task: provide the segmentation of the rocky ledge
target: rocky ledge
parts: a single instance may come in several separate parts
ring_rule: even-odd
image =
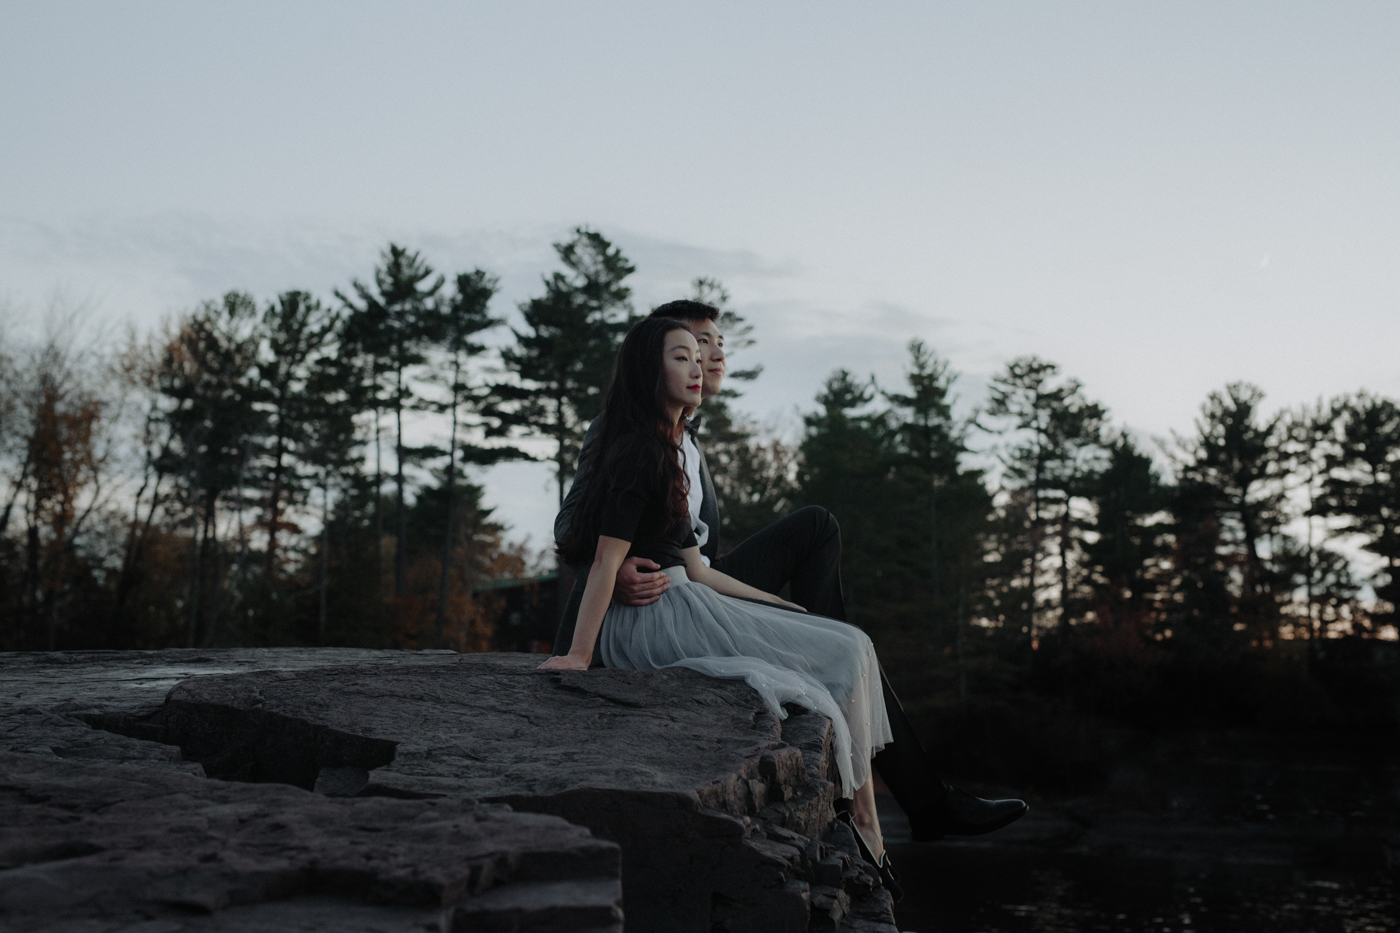
[[[894,931],[889,898],[835,816],[830,722],[798,709],[779,722],[747,686],[682,671],[537,673],[538,656],[332,650],[259,650],[0,654],[0,923],[17,929],[148,930],[618,930],[626,930]]]

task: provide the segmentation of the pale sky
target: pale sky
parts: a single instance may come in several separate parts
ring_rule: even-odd
[[[951,360],[971,403],[1006,359],[1030,352],[1057,362],[1123,423],[1150,437],[1186,430],[1206,392],[1242,378],[1261,385],[1276,406],[1363,388],[1400,396],[1400,6],[1392,2],[927,3],[75,3],[7,1],[0,9],[0,297],[23,317],[57,294],[93,303],[101,320],[146,325],[235,287],[266,298],[293,286],[323,293],[369,271],[391,237],[449,273],[481,265],[503,276],[497,313],[510,313],[554,266],[549,244],[584,223],[612,238],[640,267],[633,284],[640,309],[679,295],[697,274],[721,277],[761,342],[743,362],[767,366],[742,403],[756,416],[792,423],[834,367],[897,379],[907,339],[920,336]],[[538,546],[546,540],[555,502],[544,467],[512,465],[486,475],[488,503]]]

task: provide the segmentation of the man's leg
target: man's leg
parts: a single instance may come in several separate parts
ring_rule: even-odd
[[[771,524],[713,562],[715,568],[753,587],[775,594],[789,583],[793,601],[814,613],[847,622],[840,577],[841,546],[838,521],[824,508],[810,505]],[[882,691],[894,740],[873,758],[872,765],[908,816],[915,839],[936,839],[946,833],[975,834],[997,829],[1024,814],[1026,807],[1021,801],[986,801],[949,786],[940,776],[932,760],[920,742],[881,666]]]
[[[774,594],[791,583],[792,600],[812,612],[846,622],[840,575],[841,546],[838,522],[825,508],[808,506],[772,523],[714,561],[715,568],[751,586]]]
[[[846,622],[846,615],[840,580],[841,547],[838,521],[826,510],[810,505],[768,526],[713,563],[717,569],[763,591],[776,593],[786,584],[791,584],[792,601],[815,613]],[[914,814],[940,802],[949,790],[921,743],[881,667],[882,690],[894,740],[875,756],[873,765],[905,813]]]

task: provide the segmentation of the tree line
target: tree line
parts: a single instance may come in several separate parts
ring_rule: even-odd
[[[911,342],[904,384],[888,391],[841,370],[826,382],[791,458],[786,495],[792,504],[824,504],[838,514],[850,540],[849,591],[870,625],[894,625],[947,641],[961,618],[1034,648],[1042,636],[1130,624],[1155,640],[1181,638],[1245,647],[1340,634],[1377,635],[1397,624],[1400,550],[1400,405],[1365,391],[1294,410],[1268,413],[1258,387],[1235,382],[1207,395],[1191,432],[1165,445],[1168,469],[1055,364],[1031,356],[1013,360],[991,380],[988,400],[971,418],[957,419],[950,403],[954,373],[925,344]],[[1346,544],[1370,555],[1377,569],[1364,576],[1346,555]]]
[[[520,546],[506,542],[469,471],[504,460],[531,458],[518,442],[549,441],[560,489],[567,486],[584,430],[598,408],[615,348],[636,317],[625,280],[635,269],[617,248],[595,231],[580,228],[555,248],[562,268],[545,277],[541,294],[520,306],[524,324],[498,353],[482,340],[504,323],[490,312],[499,282],[485,269],[441,275],[418,253],[391,243],[367,281],[355,279],[326,299],[295,289],[263,303],[237,290],[179,315],[154,331],[93,345],[72,315],[56,317],[38,342],[0,335],[0,475],[5,479],[0,527],[0,649],[316,644],[489,649],[496,609],[481,583],[525,575],[532,561]]]
[[[1025,785],[1083,790],[1102,780],[1121,751],[1109,722],[1154,730],[1207,725],[1394,728],[1400,658],[1393,645],[1400,594],[1400,404],[1364,390],[1293,410],[1267,411],[1259,388],[1235,382],[1207,395],[1190,431],[1149,449],[1054,364],[1034,357],[1015,358],[992,378],[984,404],[965,418],[953,413],[955,372],[923,342],[914,340],[900,385],[884,386],[840,370],[827,379],[795,445],[753,459],[773,466],[753,488],[767,490],[721,539],[731,542],[793,506],[822,505],[839,517],[845,546],[844,579],[850,618],[870,631],[909,714],[939,738],[952,770]],[[746,489],[728,488],[722,493],[742,503]]]
[[[371,275],[323,297],[291,290],[262,303],[240,291],[204,303],[155,330],[103,346],[84,345],[76,328],[59,326],[38,343],[0,338],[0,474],[6,478],[0,510],[0,646],[8,649],[313,644],[491,649],[498,608],[484,582],[525,576],[534,566],[485,507],[472,471],[508,459],[547,458],[562,499],[587,425],[598,410],[619,340],[638,317],[627,282],[635,266],[599,232],[581,228],[554,248],[559,262],[508,329],[492,307],[499,283],[486,269],[439,275],[419,253],[390,244]],[[1380,636],[1398,623],[1400,405],[1365,391],[1281,413],[1266,410],[1259,388],[1236,382],[1208,395],[1191,430],[1154,451],[1117,424],[1080,382],[1038,357],[1015,358],[991,380],[988,398],[968,417],[954,413],[955,372],[926,343],[913,340],[898,386],[838,370],[825,382],[795,439],[768,433],[734,410],[735,384],[759,377],[762,368],[731,369],[731,389],[704,405],[702,433],[723,510],[722,546],[730,546],[796,506],[822,504],[839,518],[846,547],[844,575],[852,619],[871,631],[914,704],[956,704],[1021,688],[1078,692],[1089,706],[1129,707],[1162,683],[1216,670],[1221,685],[1280,642],[1320,644],[1337,635]],[[752,346],[751,331],[718,281],[697,278],[693,296],[721,306],[731,354]],[[1194,703],[1240,702],[1196,689]],[[1366,573],[1348,554],[1367,553]]]

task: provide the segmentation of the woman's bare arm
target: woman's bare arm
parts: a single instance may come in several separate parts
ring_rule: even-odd
[[[579,609],[571,648],[566,655],[553,657],[541,664],[539,669],[556,670],[587,670],[591,664],[594,648],[604,617],[612,599],[616,575],[630,548],[630,542],[607,536],[599,536],[595,556]]]
[[[806,612],[805,608],[743,583],[713,568],[706,566],[701,558],[699,546],[685,549],[682,553],[686,568],[687,575],[692,582],[701,583],[724,595],[764,601]]]

